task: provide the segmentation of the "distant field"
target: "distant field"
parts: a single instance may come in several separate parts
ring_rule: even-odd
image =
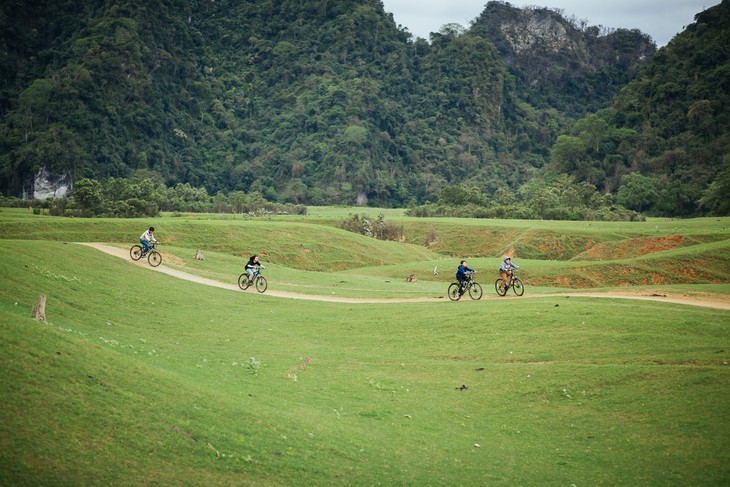
[[[151,220],[59,219],[0,209],[0,365],[4,369],[0,385],[0,478],[4,485],[637,485],[724,485],[730,477],[730,311],[657,302],[555,295],[574,289],[703,295],[726,300],[730,294],[730,218],[628,224],[408,219],[394,213],[386,218],[403,222],[408,243],[381,242],[332,228],[348,209],[311,209],[309,216],[250,220],[200,215],[165,216]],[[149,224],[157,226],[165,266],[233,284],[249,252],[263,253],[271,289],[325,296],[400,298],[443,296],[460,256],[477,268],[488,295],[480,301],[368,304],[304,301],[210,287],[178,279],[71,242],[99,241],[127,249]],[[491,288],[500,254],[511,247],[528,286],[528,298],[496,299]],[[41,292],[47,296],[47,322],[32,321],[30,311]],[[425,247],[417,242],[432,226],[442,246]],[[538,257],[547,245],[565,248],[559,260]],[[204,261],[193,260],[195,249],[203,248]],[[419,277],[414,284],[403,280],[411,272]]]

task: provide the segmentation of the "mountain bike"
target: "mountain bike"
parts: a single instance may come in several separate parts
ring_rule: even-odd
[[[508,282],[505,287],[502,287],[503,282],[502,278],[497,279],[495,283],[495,289],[498,295],[505,296],[510,287],[517,296],[523,296],[525,288],[521,280],[517,278],[515,273],[517,269],[513,268]]]
[[[245,290],[252,285],[255,285],[256,290],[260,293],[264,293],[267,289],[268,285],[266,278],[261,274],[261,269],[265,266],[261,266],[255,273],[252,279],[247,272],[241,274],[238,279],[238,286],[243,290]]]
[[[143,245],[137,244],[133,245],[130,249],[130,256],[132,260],[137,261],[146,256],[149,264],[153,267],[159,266],[162,262],[162,257],[160,253],[155,249],[157,242],[151,242],[149,251],[145,252]]]
[[[462,284],[456,282],[449,285],[448,292],[448,298],[453,301],[458,301],[462,295],[468,292],[471,299],[476,300],[482,299],[483,291],[481,285],[474,281],[473,272],[468,272]]]

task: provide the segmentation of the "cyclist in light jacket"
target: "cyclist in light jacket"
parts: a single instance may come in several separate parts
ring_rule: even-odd
[[[505,256],[499,268],[499,273],[502,279],[502,289],[504,289],[504,286],[509,283],[509,279],[512,274],[512,269],[518,269],[519,267],[512,263],[510,256]]]

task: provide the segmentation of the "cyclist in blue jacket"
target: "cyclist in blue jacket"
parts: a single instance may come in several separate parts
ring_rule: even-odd
[[[460,294],[463,294],[464,289],[464,280],[465,282],[467,272],[476,273],[475,270],[467,266],[467,262],[463,259],[458,267],[456,274],[456,278],[459,283],[459,290]]]

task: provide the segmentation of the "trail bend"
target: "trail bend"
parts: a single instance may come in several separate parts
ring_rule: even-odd
[[[722,296],[689,296],[677,294],[615,291],[603,293],[585,292],[541,294],[528,294],[522,297],[512,296],[500,297],[496,296],[485,296],[486,301],[510,299],[523,299],[553,297],[580,297],[641,300],[680,304],[730,310],[730,297],[726,298]],[[128,249],[121,248],[102,243],[85,242],[80,244],[88,246],[116,257],[124,259],[131,263],[181,279],[218,288],[242,292],[236,283],[226,283],[198,276],[182,271],[170,268],[163,265],[155,268],[149,266],[144,259],[136,262],[131,260]],[[450,302],[444,297],[398,298],[353,298],[304,294],[268,289],[264,295],[282,298],[327,302],[373,304],[432,302]]]

